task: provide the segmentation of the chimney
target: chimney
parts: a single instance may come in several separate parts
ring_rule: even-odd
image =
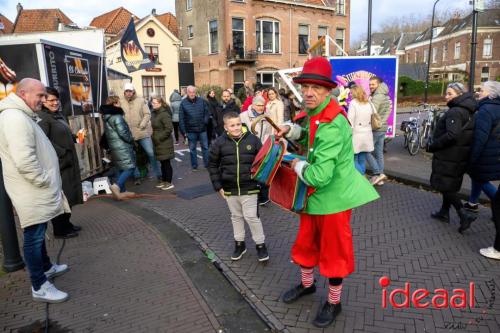
[[[18,14],[23,10],[23,5],[22,7],[21,3],[18,3],[16,7]]]
[[[154,7],[151,12],[152,15],[155,16],[157,15],[156,10]]]

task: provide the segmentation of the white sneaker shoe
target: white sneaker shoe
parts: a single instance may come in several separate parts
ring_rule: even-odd
[[[479,250],[480,254],[484,256],[485,257],[493,259],[500,260],[500,251],[498,251],[493,247],[489,247],[487,248],[483,248]]]
[[[53,264],[51,268],[47,271],[45,273],[47,279],[50,279],[57,276],[61,275],[69,270],[69,269],[68,265],[64,264],[58,265],[57,264]]]
[[[53,284],[48,281],[46,281],[41,287],[38,291],[35,291],[32,286],[32,297],[34,301],[44,302],[49,303],[60,303],[65,301],[69,298],[68,294],[57,289]]]
[[[165,185],[162,188],[162,190],[169,190],[174,188],[175,187],[172,183],[166,182],[165,181]]]

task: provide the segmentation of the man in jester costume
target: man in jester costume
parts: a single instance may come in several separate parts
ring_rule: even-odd
[[[318,327],[326,327],[333,323],[336,317],[341,311],[342,280],[354,271],[354,255],[351,228],[350,229],[351,210],[378,198],[378,194],[370,183],[355,169],[351,127],[343,110],[330,96],[330,90],[336,87],[336,83],[332,81],[332,69],[329,61],[319,56],[306,61],[301,74],[292,80],[300,85],[307,115],[306,127],[302,128],[298,125],[282,125],[277,136],[285,136],[290,139],[298,141],[307,148],[307,160],[293,159],[292,166],[297,175],[308,187],[308,196],[306,208],[300,215],[300,224],[297,237],[291,251],[292,261],[301,267],[301,283],[284,293],[281,299],[286,303],[291,303],[306,295],[316,292],[315,280],[313,275],[314,267],[319,266],[320,274],[329,279],[328,299],[320,309],[312,324]]]

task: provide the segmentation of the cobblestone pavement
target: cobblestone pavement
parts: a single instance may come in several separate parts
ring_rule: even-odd
[[[73,212],[73,222],[84,228],[78,237],[67,240],[60,261],[69,264],[70,271],[55,279],[55,285],[70,294],[70,299],[65,303],[49,305],[52,332],[213,332],[220,326],[215,317],[182,269],[168,246],[164,243],[155,230],[138,218],[105,201],[97,199],[76,207]],[[43,332],[45,317],[45,304],[32,302],[27,271],[23,270],[0,277],[0,332]],[[48,240],[48,253],[54,262],[63,240]]]
[[[356,258],[356,272],[344,281],[343,311],[334,326],[323,330],[314,328],[311,324],[320,304],[326,297],[326,281],[316,273],[320,287],[318,292],[291,305],[283,304],[279,299],[283,291],[299,282],[299,269],[290,262],[289,252],[297,231],[298,217],[271,204],[260,209],[271,260],[266,265],[258,263],[253,242],[247,233],[247,245],[249,250],[240,261],[232,262],[230,256],[234,246],[229,212],[224,201],[218,194],[212,193],[190,200],[179,198],[163,202],[144,199],[130,202],[153,210],[180,225],[205,246],[214,251],[226,275],[275,329],[286,332],[446,332],[459,329],[471,332],[500,332],[500,301],[495,299],[495,289],[497,294],[500,287],[500,263],[479,256],[478,249],[493,244],[494,227],[490,220],[490,210],[486,207],[481,209],[479,218],[463,236],[458,233],[458,218],[453,212],[451,225],[431,220],[429,213],[440,205],[440,198],[437,194],[394,183],[389,182],[378,188],[382,199],[355,210],[353,214],[352,225]],[[392,281],[389,290],[396,287],[403,287],[405,282],[410,282],[412,290],[424,287],[433,293],[436,288],[444,288],[451,293],[454,288],[466,288],[471,280],[476,283],[475,295],[476,307],[461,310],[451,309],[394,309],[390,307],[381,309],[382,291],[378,281],[381,276],[388,276]],[[186,155],[174,164],[174,180],[176,191],[185,190],[209,182],[208,173],[203,170],[192,172],[189,168]],[[155,192],[152,181],[136,189],[145,192]]]

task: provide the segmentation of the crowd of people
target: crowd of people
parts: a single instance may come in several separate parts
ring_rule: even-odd
[[[303,104],[299,104],[292,93],[246,83],[235,95],[231,89],[224,89],[220,97],[212,89],[202,98],[194,85],[172,93],[168,104],[161,96],[152,96],[148,101],[138,96],[132,84],[125,84],[123,96],[109,96],[100,109],[104,127],[103,143],[109,152],[116,172],[111,190],[117,200],[134,194],[125,188],[130,177],[139,185],[141,177],[137,151],[142,150],[157,181],[157,188],[168,191],[174,188],[172,160],[175,154],[174,147],[184,141],[189,146],[191,170],[198,171],[198,142],[201,147],[203,166],[208,170],[213,187],[225,200],[230,211],[235,245],[231,260],[240,260],[246,252],[245,227],[247,222],[257,250],[258,262],[270,260],[258,207],[269,202],[269,189],[252,178],[251,167],[259,151],[271,135],[300,143],[305,148],[306,158],[296,158],[291,161],[293,172],[307,187],[308,203],[300,216],[299,230],[291,252],[292,261],[300,267],[300,283],[284,293],[281,299],[288,304],[316,291],[313,267],[319,266],[319,273],[328,279],[328,297],[313,322],[318,328],[330,325],[341,311],[341,296],[343,280],[354,271],[354,252],[350,223],[352,209],[377,199],[378,195],[373,185],[382,186],[387,177],[384,173],[384,141],[391,109],[387,85],[377,76],[369,80],[369,93],[361,86],[351,85],[349,108],[342,108],[335,100],[331,64],[320,56],[306,61],[302,74],[293,79],[301,88]],[[0,156],[3,166],[6,189],[17,211],[24,235],[23,250],[31,281],[33,299],[45,302],[64,302],[69,294],[59,290],[50,282],[51,278],[68,270],[68,265],[53,264],[47,254],[44,237],[48,220],[52,221],[54,236],[62,238],[77,237],[81,227],[71,223],[71,207],[82,203],[80,169],[74,143],[76,139],[60,109],[59,92],[35,79],[23,79],[18,83],[17,90],[0,102]],[[448,84],[445,98],[449,109],[438,117],[427,151],[433,153],[431,186],[442,194],[442,207],[430,217],[449,223],[452,205],[460,218],[460,233],[465,232],[477,217],[479,196],[483,191],[492,202],[492,216],[497,232],[493,246],[479,250],[482,256],[500,260],[500,193],[491,182],[500,180],[500,82],[489,81],[482,84],[478,100],[458,82]],[[462,203],[458,194],[466,173],[472,178],[472,188],[468,202]],[[371,171],[371,177],[366,176],[366,165]]]

